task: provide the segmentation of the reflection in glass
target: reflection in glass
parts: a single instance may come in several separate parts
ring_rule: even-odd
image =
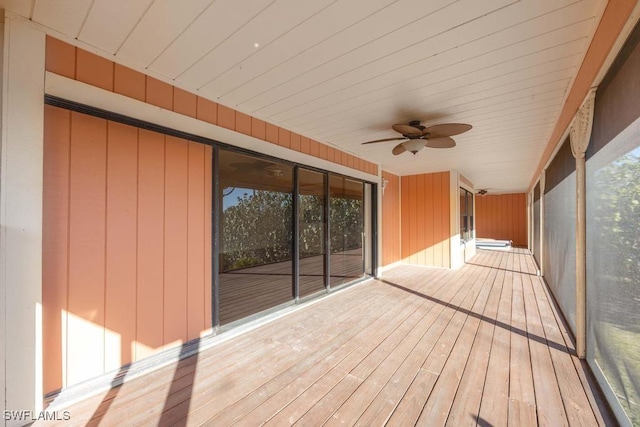
[[[334,287],[364,276],[363,243],[363,221],[364,211],[363,201],[364,191],[362,182],[334,175],[329,175],[330,195],[329,211],[330,219],[330,285]]]
[[[219,171],[222,214],[220,220],[220,231],[219,318],[222,325],[292,300],[292,249],[293,229],[292,224],[293,168],[286,165],[231,152],[219,150]]]
[[[325,199],[324,182],[324,174],[300,168],[298,173],[299,191],[299,254],[300,258],[299,271],[299,295],[303,297],[325,289],[324,274],[324,237],[325,233],[324,208]]]
[[[474,239],[473,208],[473,194],[464,188],[459,188],[460,206],[460,233],[462,241],[468,241]]]

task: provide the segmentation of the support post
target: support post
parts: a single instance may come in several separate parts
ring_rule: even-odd
[[[576,349],[578,357],[582,359],[586,359],[586,236],[586,192],[585,155],[590,139],[592,127],[595,95],[596,89],[592,88],[575,117],[570,128],[570,140],[572,153],[576,162]]]
[[[533,229],[532,225],[533,221],[532,209],[533,203],[533,192],[529,192],[527,195],[527,247],[529,251],[533,252]]]
[[[41,411],[43,403],[42,345],[42,249],[43,141],[45,34],[6,13],[3,24],[2,89],[0,147],[0,224],[0,290],[2,294],[0,310],[3,343],[5,352],[1,355],[3,374],[0,383],[6,391],[2,400],[5,410]],[[22,425],[25,421],[5,420],[7,425]]]
[[[540,277],[544,277],[544,264],[545,266],[544,257],[544,233],[545,217],[544,213],[545,207],[544,200],[546,169],[543,169],[539,180],[540,192],[540,225],[539,223],[540,231],[539,235],[540,255]]]

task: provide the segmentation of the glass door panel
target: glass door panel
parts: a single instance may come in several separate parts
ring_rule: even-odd
[[[362,277],[364,273],[364,253],[363,249],[364,237],[364,190],[362,182],[335,175],[329,175],[329,190],[330,194],[329,207],[330,241],[330,286],[335,287]]]
[[[221,197],[220,237],[219,284],[219,317],[221,326],[289,301],[293,299],[292,261],[293,223],[293,167],[286,165],[224,150],[219,150],[219,177]]]
[[[325,217],[324,208],[326,197],[324,180],[325,174],[300,168],[298,172],[299,196],[299,296],[303,297],[325,289],[325,279],[324,275],[325,267],[325,250],[324,246],[325,230]]]

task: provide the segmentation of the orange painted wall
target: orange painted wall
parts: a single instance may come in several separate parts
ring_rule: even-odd
[[[401,255],[404,262],[412,264],[450,268],[450,172],[445,172],[406,176],[401,177],[401,228],[402,244]]]
[[[385,266],[401,260],[400,239],[401,235],[400,230],[400,177],[385,171],[382,171],[382,178],[388,181],[382,197],[382,265]]]
[[[476,236],[479,238],[488,238],[504,240],[512,240],[514,246],[527,247],[527,198],[525,193],[512,194],[477,196],[475,198],[476,205],[475,210]]]
[[[164,349],[198,337],[211,326],[211,147],[50,106],[45,106],[43,265],[44,391],[48,392],[91,378]]]
[[[50,72],[135,99],[241,133],[278,145],[357,170],[374,175],[378,175],[378,166],[372,163],[318,141],[313,140],[280,127],[252,117],[236,110],[206,99],[81,49],[47,35],[46,44],[46,70]]]

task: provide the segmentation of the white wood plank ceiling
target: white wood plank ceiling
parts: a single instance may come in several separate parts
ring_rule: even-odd
[[[4,7],[83,44],[91,45],[122,64],[135,67],[228,106],[379,163],[385,169],[400,175],[458,169],[478,187],[496,192],[525,191],[540,158],[605,6],[606,0],[174,0],[3,0]],[[416,119],[427,125],[448,122],[470,123],[474,129],[455,138],[458,145],[451,149],[425,149],[417,154],[390,155],[395,142],[362,146],[363,141],[398,136],[390,126]]]

